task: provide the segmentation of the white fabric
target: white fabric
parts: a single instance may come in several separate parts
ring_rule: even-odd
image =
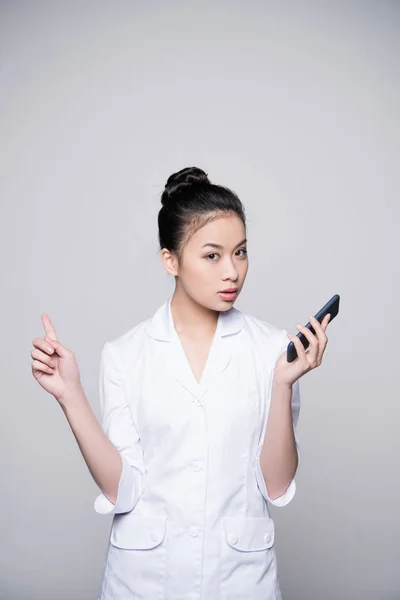
[[[268,502],[281,507],[287,505],[295,496],[296,486],[294,478],[285,493],[274,501],[269,497],[259,462],[267,421],[275,362],[289,342],[285,331],[231,307],[228,311],[219,313],[218,323],[200,384],[196,381],[173,323],[170,297],[153,315],[114,340],[106,342],[102,352],[100,375],[100,398],[103,429],[122,455],[123,467],[115,506],[102,493],[96,498],[94,508],[98,513],[114,515],[104,564],[99,600],[281,600],[275,549],[275,524],[268,511]],[[297,425],[300,407],[299,385],[296,381],[292,395],[293,426],[298,450]]]

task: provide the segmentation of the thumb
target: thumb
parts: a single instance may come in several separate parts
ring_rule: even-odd
[[[61,344],[61,343],[56,340],[49,338],[51,337],[45,336],[45,341],[46,341],[55,349],[57,353],[60,357],[65,358],[68,356],[69,352],[70,351]]]

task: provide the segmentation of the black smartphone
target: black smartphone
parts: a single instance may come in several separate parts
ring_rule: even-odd
[[[336,294],[314,315],[317,320],[321,323],[324,318],[328,313],[331,315],[328,324],[330,324],[335,317],[339,311],[339,306],[340,296]],[[297,352],[294,344],[291,340],[287,347],[287,361],[290,362],[294,361],[297,357]],[[304,348],[307,349],[309,345],[309,341],[303,333],[299,332],[297,336],[300,340]],[[309,321],[305,326],[315,335],[315,331]]]

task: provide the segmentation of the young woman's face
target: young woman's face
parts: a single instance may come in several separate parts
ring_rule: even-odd
[[[179,282],[186,294],[198,303],[208,308],[219,311],[229,310],[240,293],[245,280],[248,268],[248,260],[245,228],[241,219],[236,215],[215,218],[194,233],[184,248],[181,263],[178,274]],[[228,288],[237,288],[236,294],[225,298],[220,292]]]

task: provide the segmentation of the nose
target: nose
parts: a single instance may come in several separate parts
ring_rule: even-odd
[[[225,264],[224,263],[223,278],[225,280],[229,280],[235,283],[238,278],[238,271],[233,261],[232,260],[228,258]]]

